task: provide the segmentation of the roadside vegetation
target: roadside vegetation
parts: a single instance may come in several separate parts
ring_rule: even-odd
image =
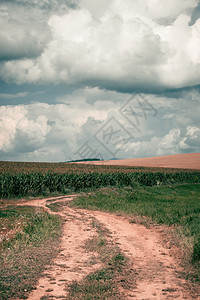
[[[2,207],[0,214],[0,299],[6,299],[15,298],[26,299],[28,294],[35,285],[45,267],[58,253],[58,243],[61,232],[62,220],[57,216],[48,214],[39,208],[8,206],[3,206],[5,201],[13,203],[17,198],[68,194],[73,193],[79,193],[78,197],[73,200],[70,205],[83,208],[115,212],[128,215],[131,221],[149,226],[162,223],[171,236],[171,242],[177,243],[182,251],[182,257],[186,267],[188,279],[200,282],[200,171],[188,170],[153,168],[144,168],[109,166],[103,166],[71,164],[24,163],[0,162],[0,196]],[[128,262],[118,248],[108,243],[106,233],[99,229],[99,236],[89,241],[86,246],[89,252],[91,247],[96,249],[99,254],[104,265],[104,268],[88,276],[82,282],[74,282],[69,288],[69,296],[73,299],[115,299],[119,292],[116,287],[121,282],[128,286],[130,278],[125,270],[129,270]],[[49,208],[58,213],[66,203],[49,203]]]
[[[196,280],[200,280],[200,271],[199,273],[200,262],[200,184],[176,184],[178,185],[158,186],[139,186],[136,188],[101,188],[88,195],[78,197],[73,200],[72,205],[93,210],[100,210],[127,214],[132,217],[132,222],[138,222],[147,226],[152,223],[169,225],[172,233],[175,233],[183,252],[183,257],[195,267],[195,271],[187,275]]]
[[[59,251],[58,246],[62,223],[60,218],[56,216],[48,214],[39,208],[27,207],[6,207],[0,211],[0,235],[1,239],[0,256],[0,299],[10,299],[15,298],[26,299],[28,294],[35,286],[37,281],[40,277],[45,267]]]

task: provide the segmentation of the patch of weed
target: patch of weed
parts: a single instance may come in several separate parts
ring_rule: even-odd
[[[200,195],[200,184],[181,184],[177,185],[140,187],[127,189],[123,188],[114,189],[110,188],[106,188],[100,189],[93,193],[87,196],[76,197],[71,204],[81,208],[96,209],[112,212],[125,213],[131,216],[139,216],[152,222],[160,224],[164,224],[175,227],[177,233],[182,240],[182,242],[184,253],[187,253],[187,260],[193,263],[193,265],[200,265]],[[198,280],[200,280],[200,271],[198,274]]]
[[[61,219],[56,216],[50,215],[40,209],[29,207],[14,207],[12,208],[8,208],[2,212],[1,217],[4,221],[4,226],[7,226],[7,238],[3,240],[1,249],[0,262],[0,275],[1,279],[0,286],[0,299],[9,299],[14,298],[27,299],[27,293],[32,290],[45,267],[49,262],[58,252],[58,244],[61,231]],[[13,234],[9,236],[10,229],[16,228]],[[20,226],[16,227],[15,228],[15,223]],[[19,220],[23,220],[24,221],[20,223]]]
[[[68,299],[125,299],[124,297],[123,290],[129,289],[134,283],[134,279],[132,271],[130,267],[128,259],[120,252],[119,248],[106,238],[110,233],[98,222],[95,219],[92,223],[97,230],[98,235],[86,241],[85,245],[85,249],[88,251],[96,252],[99,254],[99,258],[103,265],[101,269],[89,275],[84,279],[80,282],[74,281],[68,288]]]

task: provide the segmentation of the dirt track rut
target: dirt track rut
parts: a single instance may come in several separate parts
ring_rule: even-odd
[[[53,214],[59,214],[64,219],[64,225],[59,254],[45,271],[43,275],[40,279],[36,288],[29,296],[28,300],[51,299],[67,299],[67,287],[74,280],[78,281],[82,279],[91,272],[95,271],[101,267],[101,262],[94,263],[98,253],[87,253],[83,246],[86,240],[90,238],[96,234],[95,229],[91,226],[91,222],[95,219],[100,222],[111,232],[111,236],[113,240],[121,250],[130,260],[135,276],[136,285],[133,285],[133,289],[124,291],[124,299],[141,299],[145,300],[162,299],[194,299],[190,294],[185,280],[178,277],[178,273],[181,269],[178,263],[170,254],[169,248],[162,246],[160,242],[161,237],[158,231],[153,228],[148,229],[141,225],[130,223],[128,218],[98,211],[91,211],[64,206],[64,211]],[[74,196],[63,197],[30,201],[20,205],[28,205],[32,206],[43,207],[50,212],[46,205],[46,201],[49,200],[56,202],[72,200]]]

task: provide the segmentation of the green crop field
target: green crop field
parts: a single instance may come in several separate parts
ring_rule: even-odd
[[[74,191],[76,192],[88,189],[92,189],[109,186],[116,186],[121,187],[128,186],[133,187],[136,185],[150,186],[183,183],[200,183],[200,172],[192,170],[166,169],[158,168],[143,168],[112,166],[100,166],[79,164],[59,163],[30,163],[0,162],[0,198],[22,197],[54,194],[65,194]]]
[[[67,163],[36,163],[0,162],[0,202],[3,208],[0,212],[1,230],[14,231],[14,235],[1,243],[0,254],[0,262],[3,268],[0,298],[5,299],[14,295],[19,297],[23,296],[24,290],[30,290],[37,278],[36,273],[40,274],[41,259],[47,264],[46,255],[42,256],[43,251],[49,251],[47,258],[55,253],[55,248],[48,249],[50,239],[53,245],[58,242],[58,238],[61,231],[61,223],[58,217],[50,216],[43,211],[39,212],[32,208],[4,207],[4,201],[8,204],[10,200],[14,203],[18,199],[24,197],[31,197],[85,192],[84,196],[80,194],[71,204],[76,207],[122,213],[132,218],[133,222],[138,222],[146,225],[151,224],[160,224],[172,229],[182,250],[184,259],[190,267],[188,273],[188,278],[195,281],[200,281],[200,170],[190,170],[155,168],[111,166],[101,166]],[[34,253],[41,253],[39,261]],[[22,273],[24,277],[22,284],[18,284],[22,279]],[[49,228],[55,228],[51,232]],[[16,285],[20,288],[15,289]]]

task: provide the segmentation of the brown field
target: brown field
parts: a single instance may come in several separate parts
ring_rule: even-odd
[[[137,167],[156,167],[171,168],[192,169],[200,169],[200,153],[190,153],[188,154],[180,154],[176,155],[160,156],[156,157],[140,158],[130,159],[114,160],[110,160],[98,162],[98,161],[91,162],[87,162],[87,164],[109,165]]]

